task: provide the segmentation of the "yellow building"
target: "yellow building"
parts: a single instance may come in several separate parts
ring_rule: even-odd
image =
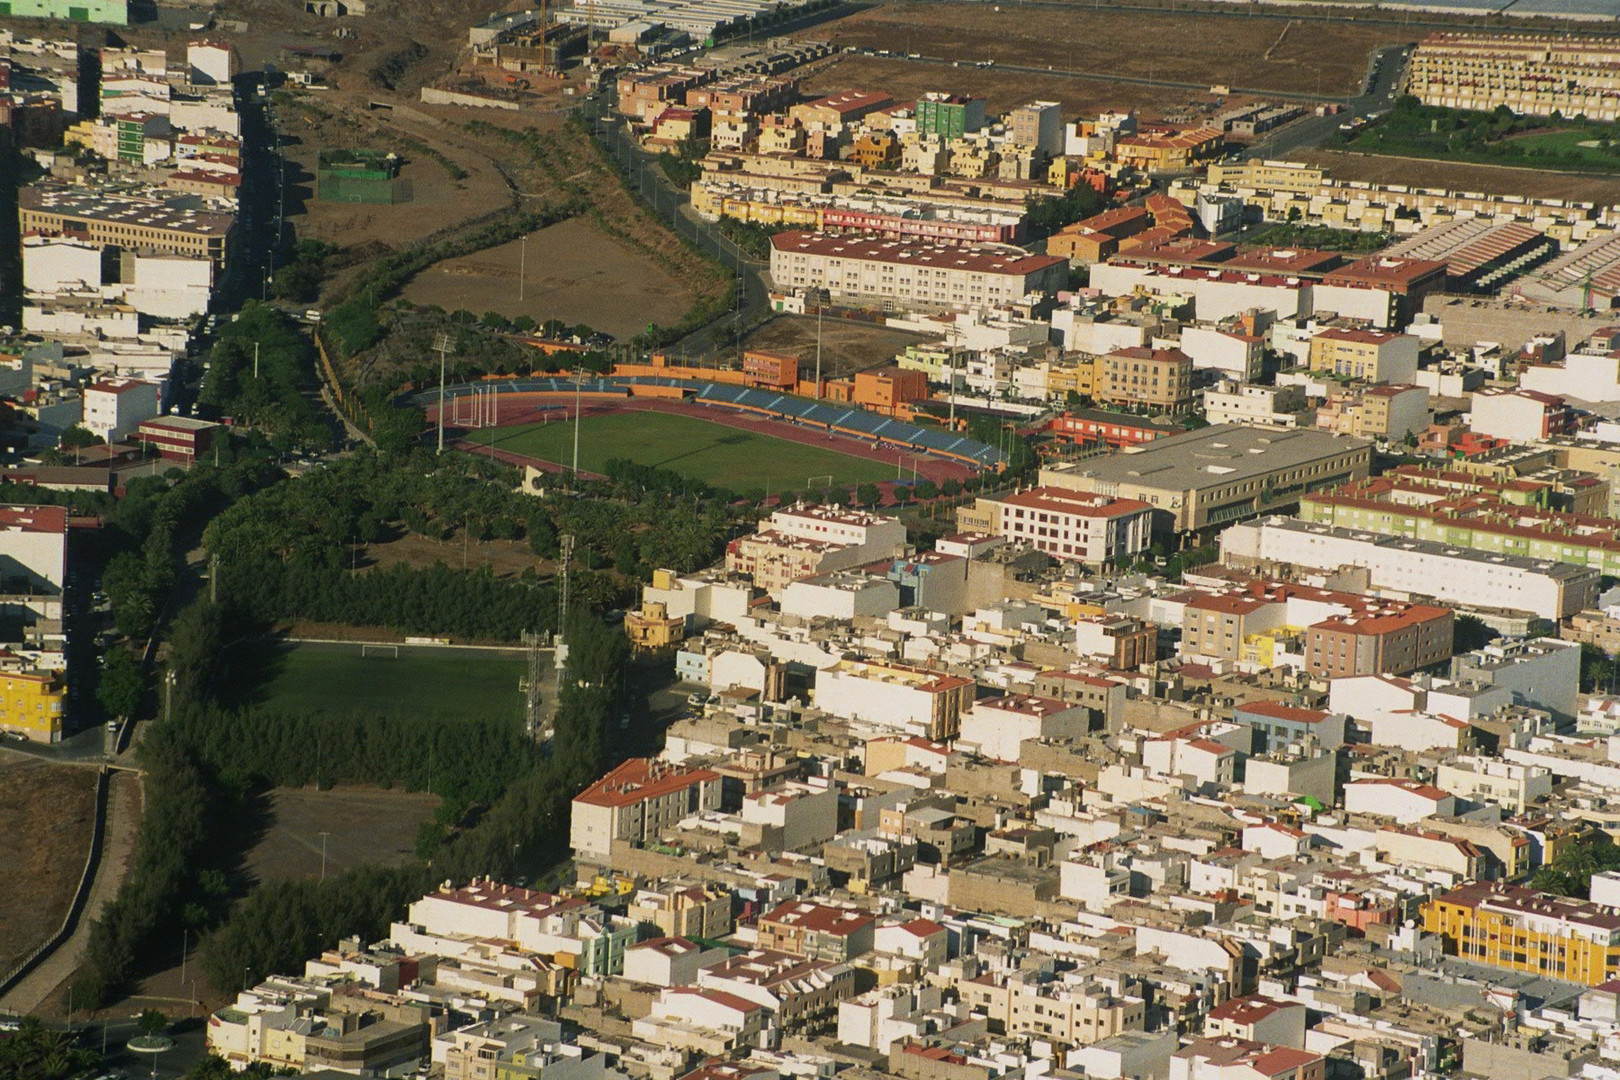
[[[65,706],[65,689],[59,674],[50,672],[15,672],[0,674],[0,730],[21,733],[33,741],[55,743],[61,741]]]
[[[1432,899],[1423,909],[1423,930],[1442,936],[1446,954],[1501,968],[1594,986],[1620,976],[1620,911],[1593,903],[1501,883],[1473,882]]]
[[[625,630],[633,648],[644,650],[657,650],[666,648],[684,639],[686,635],[686,619],[680,616],[670,617],[663,602],[644,602],[640,610],[627,613],[624,622]]]

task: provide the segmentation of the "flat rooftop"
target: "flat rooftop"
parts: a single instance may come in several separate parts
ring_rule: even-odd
[[[1293,533],[1312,534],[1359,542],[1383,548],[1432,557],[1442,557],[1479,565],[1483,569],[1491,567],[1531,572],[1559,580],[1578,580],[1594,576],[1599,572],[1595,568],[1558,561],[1476,550],[1442,542],[1378,534],[1359,529],[1308,522],[1295,518],[1271,517],[1258,520],[1249,524]]]
[[[1372,444],[1367,440],[1307,429],[1275,431],[1238,425],[1214,425],[1203,429],[1166,436],[1099,458],[1042,468],[1040,483],[1065,486],[1060,478],[1087,477],[1104,484],[1137,484],[1163,489],[1186,491],[1228,485],[1355,451],[1369,452]]]
[[[92,221],[189,233],[201,236],[225,236],[235,224],[232,214],[177,208],[163,200],[100,191],[88,188],[46,183],[23,188],[18,193],[19,208]]]

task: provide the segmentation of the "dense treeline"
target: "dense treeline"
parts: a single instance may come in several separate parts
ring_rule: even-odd
[[[364,866],[321,880],[280,881],[259,887],[235,907],[229,919],[208,938],[200,959],[203,972],[216,988],[228,991],[249,986],[271,974],[301,973],[305,962],[347,935],[359,935],[367,943],[384,937],[391,922],[400,917],[406,904],[424,893],[431,875],[421,864],[394,867]]]
[[[255,785],[298,787],[350,783],[399,784],[413,790],[430,790],[457,804],[492,803],[538,759],[536,745],[509,721],[464,719],[450,726],[439,718],[400,714],[364,714],[340,717],[277,713],[257,709],[187,708],[164,727],[163,737],[175,740],[226,777]]]
[[[564,533],[577,538],[575,595],[605,608],[626,599],[623,580],[587,572],[610,566],[624,577],[645,577],[657,566],[689,571],[712,563],[736,528],[752,516],[752,507],[733,511],[728,498],[670,473],[630,466],[582,493],[613,496],[593,499],[574,492],[516,493],[507,486],[515,475],[507,466],[476,456],[418,453],[396,457],[361,453],[291,484],[278,485],[243,500],[217,517],[205,537],[209,552],[219,555],[221,591],[265,620],[298,619],[390,626],[404,631],[511,640],[522,630],[554,628],[555,594],[533,574],[510,580],[451,568],[351,571],[353,544],[383,540],[402,530],[430,539],[522,540],[540,557],[555,558]],[[691,498],[668,498],[680,484]],[[457,553],[450,544],[445,561],[453,562]]]
[[[188,541],[204,521],[238,498],[280,476],[279,469],[262,454],[244,452],[237,461],[226,455],[219,466],[200,461],[172,484],[161,478],[145,478],[130,483],[128,494],[106,520],[106,527],[122,534],[108,539],[118,552],[109,559],[103,571],[102,585],[110,600],[119,633],[140,638],[150,630],[158,613],[161,597],[173,585],[183,543]]]
[[[442,564],[419,571],[402,565],[360,574],[305,558],[284,562],[266,557],[235,561],[221,574],[222,588],[261,619],[323,622],[386,627],[408,634],[447,635],[460,639],[516,641],[524,631],[554,630],[558,602],[554,588],[530,576],[515,580],[498,578],[488,571],[452,569]]]
[[[142,748],[145,808],[130,870],[124,884],[91,926],[87,951],[74,986],[76,1000],[94,1006],[112,1000],[133,975],[143,954],[161,928],[176,928],[185,922],[187,904],[219,893],[222,880],[213,874],[204,857],[222,801],[207,773],[182,749],[160,745]]]
[[[283,449],[298,446],[322,450],[331,447],[333,434],[331,425],[313,401],[315,352],[312,342],[276,308],[250,301],[233,320],[224,324],[212,351],[209,367],[202,384],[199,405],[217,415],[233,417],[237,423],[264,433]]]

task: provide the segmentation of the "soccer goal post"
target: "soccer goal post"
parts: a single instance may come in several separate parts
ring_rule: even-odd
[[[824,491],[830,489],[833,485],[833,474],[825,474],[807,478],[806,490],[819,491]]]
[[[399,646],[395,644],[362,644],[362,658],[382,658],[397,659]]]

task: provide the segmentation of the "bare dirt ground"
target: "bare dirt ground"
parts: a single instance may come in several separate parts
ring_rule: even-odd
[[[880,326],[825,319],[821,331],[822,370],[824,377],[841,377],[891,362],[896,354],[904,351],[907,345],[936,340],[927,336]],[[813,376],[816,349],[817,321],[814,316],[781,316],[774,317],[744,338],[743,348],[785,353],[802,357],[806,379]]]
[[[398,247],[518,202],[511,183],[470,132],[419,109],[366,112],[360,95],[304,93],[280,109],[284,154],[288,162],[287,214],[297,237],[323,240],[348,249],[335,265],[360,266],[369,255]],[[363,205],[320,201],[316,196],[316,165],[321,149],[359,147],[397,153],[406,160],[399,177],[409,186],[409,198],[395,205]],[[347,275],[340,270],[331,284],[340,284]]]
[[[1146,118],[1159,118],[1188,100],[1188,91],[968,67],[954,68],[904,59],[846,55],[835,58],[806,80],[805,89],[808,94],[826,94],[851,87],[888,94],[900,101],[912,100],[924,92],[946,90],[984,96],[990,112],[1000,112],[1029,100],[1054,100],[1063,105],[1065,114],[1093,114],[1110,109],[1135,109]]]
[[[555,318],[572,325],[582,323],[624,339],[645,330],[649,321],[668,326],[680,320],[695,298],[676,276],[596,229],[588,220],[575,218],[531,234],[525,244],[517,242],[440,263],[415,278],[404,291],[405,298],[416,304],[436,304],[450,311],[462,307],[479,315],[492,309],[510,318],[525,314],[539,322]],[[523,300],[519,300],[520,269],[523,277]]]
[[[1326,167],[1334,179],[1390,183],[1484,193],[1595,202],[1601,204],[1620,204],[1620,177],[1602,174],[1572,174],[1530,169],[1454,163],[1405,157],[1358,154],[1327,150],[1297,152],[1291,157]]]
[[[95,771],[88,768],[46,764],[35,759],[5,754],[0,766],[0,874],[0,973],[9,971],[59,927],[79,882],[94,819]]]
[[[1077,5],[1070,10],[1005,3],[890,3],[805,32],[804,36],[846,44],[970,63],[989,61],[1131,77],[1238,86],[1269,90],[1340,95],[1358,90],[1369,52],[1378,47],[1415,39],[1415,33],[1398,26],[1363,26],[1348,22],[1334,24],[1181,13],[1122,12]],[[937,72],[945,82],[960,74],[965,83],[960,89],[984,93],[970,83],[983,69],[968,71]]]
[[[549,572],[554,564],[533,554],[526,542],[511,540],[470,540],[464,545],[460,533],[442,542],[412,533],[405,532],[378,543],[362,545],[356,553],[358,571],[364,573],[369,568],[389,568],[402,561],[415,568],[428,568],[439,562],[454,567],[461,567],[464,557],[469,568],[489,567],[494,576],[501,578],[514,577],[531,568],[539,572]]]
[[[260,883],[316,877],[321,873],[322,831],[326,831],[326,869],[330,875],[367,864],[396,865],[412,858],[418,825],[430,818],[439,798],[426,793],[355,786],[326,790],[277,788],[266,794],[264,834],[248,853],[244,862],[249,875]]]
[[[6,1008],[60,1020],[67,1012],[66,992],[86,952],[91,927],[105,905],[116,895],[127,875],[144,806],[144,796],[139,778],[131,772],[116,772],[110,780],[107,825],[102,856],[86,905],[73,934],[12,990],[5,1000]],[[73,875],[75,883],[85,851],[81,847]],[[93,806],[93,791],[85,799]]]

